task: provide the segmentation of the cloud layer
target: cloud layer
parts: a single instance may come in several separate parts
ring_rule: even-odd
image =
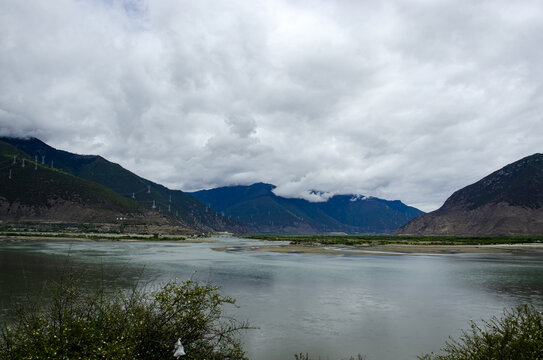
[[[277,185],[277,194],[315,199],[315,194],[356,193],[403,201],[427,211],[437,208],[452,192],[513,161],[542,150],[543,114],[543,3],[536,1],[408,1],[240,0],[236,1],[122,0],[3,0],[0,4],[0,134],[37,137],[57,147],[79,153],[100,154],[145,177],[174,188],[189,190],[262,181]]]

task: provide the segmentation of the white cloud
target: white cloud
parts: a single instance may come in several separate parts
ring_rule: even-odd
[[[377,2],[244,0],[230,2],[161,0],[153,1],[90,0],[26,1],[6,0],[0,3],[0,133],[37,136],[57,147],[80,153],[97,153],[119,163],[138,174],[171,187],[188,190],[261,181],[276,184],[278,194],[313,198],[315,189],[327,194],[350,192],[400,200],[428,211],[438,207],[451,193],[502,166],[541,149],[540,135],[543,131],[543,69],[543,4],[539,1],[381,1]]]

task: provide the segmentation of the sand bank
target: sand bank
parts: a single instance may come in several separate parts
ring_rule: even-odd
[[[543,244],[532,244],[520,244],[480,245],[427,245],[395,244],[359,246],[324,246],[302,245],[268,245],[254,246],[232,247],[218,247],[212,249],[219,251],[269,251],[281,253],[333,254],[344,255],[374,255],[378,256],[397,255],[438,254],[475,253],[506,253],[530,255],[539,255],[543,256]]]

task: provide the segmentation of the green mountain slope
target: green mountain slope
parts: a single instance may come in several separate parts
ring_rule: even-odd
[[[258,183],[248,186],[234,186],[198,191],[192,194],[218,211],[247,224],[259,232],[270,233],[322,233],[335,232],[358,233],[390,233],[413,218],[422,214],[420,210],[407,206],[399,201],[390,201],[374,198],[369,198],[353,195],[337,195],[324,202],[313,203],[303,199],[286,198],[278,196],[273,193],[274,185]]]
[[[422,216],[410,222],[398,230],[398,234],[451,235],[506,235],[515,234],[538,235],[543,234],[543,154],[534,154],[506,166],[496,171],[477,182],[455,192],[448,198],[440,209]]]
[[[245,226],[218,213],[192,196],[178,190],[171,190],[161,185],[140,177],[118,165],[99,156],[91,155],[79,155],[55,149],[35,138],[22,139],[18,138],[0,138],[27,153],[33,158],[36,157],[40,163],[60,169],[73,175],[105,186],[126,198],[132,199],[147,209],[154,209],[181,222],[185,226],[205,232],[218,231],[245,232],[249,230]]]
[[[136,203],[117,194],[106,187],[35,163],[22,151],[0,140],[0,215],[3,221],[33,221],[37,220],[58,221],[89,221],[112,222],[121,217],[142,219],[144,215],[143,208]]]

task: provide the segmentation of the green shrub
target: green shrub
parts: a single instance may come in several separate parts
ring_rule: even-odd
[[[464,331],[458,340],[451,339],[442,350],[443,355],[430,354],[419,357],[419,359],[432,360],[490,360],[494,359],[507,360],[530,360],[543,359],[543,320],[542,313],[536,310],[533,306],[523,305],[510,310],[506,310],[502,318],[493,317],[490,321],[483,321],[483,328],[472,321],[470,331]]]
[[[222,314],[223,304],[234,304],[234,299],[220,295],[216,287],[191,280],[183,282],[171,281],[162,284],[155,290],[138,285],[129,291],[116,290],[108,292],[103,284],[93,291],[83,288],[82,283],[69,274],[53,286],[50,300],[27,301],[16,309],[14,319],[2,326],[0,333],[0,359],[169,359],[173,359],[174,345],[179,337],[187,353],[181,359],[246,359],[238,337],[239,331],[248,328],[246,324],[225,318]]]

